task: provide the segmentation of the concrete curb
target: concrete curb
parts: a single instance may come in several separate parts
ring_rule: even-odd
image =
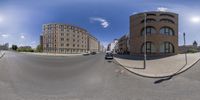
[[[115,63],[119,65],[128,71],[136,75],[147,78],[164,78],[178,75],[188,70],[192,67],[198,62],[200,61],[200,58],[195,62],[187,68],[183,70],[178,72],[177,70],[175,73],[169,75],[161,76],[150,76],[139,73],[129,70],[130,69],[125,66],[121,64],[114,58],[114,61],[117,62]]]

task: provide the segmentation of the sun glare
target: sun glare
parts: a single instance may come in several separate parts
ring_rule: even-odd
[[[3,22],[3,19],[0,15],[0,22]]]
[[[200,17],[192,17],[191,20],[193,23],[199,23],[200,21]]]

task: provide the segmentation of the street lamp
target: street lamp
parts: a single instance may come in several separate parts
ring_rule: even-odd
[[[144,13],[144,70],[146,67],[146,56],[147,58],[146,53],[146,13]]]
[[[184,42],[184,46],[185,50],[186,50],[186,45],[185,33],[183,33]],[[186,51],[185,52],[185,59],[187,65],[187,51]]]

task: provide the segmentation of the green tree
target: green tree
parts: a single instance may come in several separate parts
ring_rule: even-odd
[[[36,49],[36,52],[42,52],[43,50],[41,45],[38,45]]]
[[[15,52],[18,48],[18,46],[16,45],[12,45],[12,50],[15,50]]]

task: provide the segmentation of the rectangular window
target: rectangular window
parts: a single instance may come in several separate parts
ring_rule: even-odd
[[[61,38],[61,41],[64,41],[64,38]]]
[[[63,42],[61,45],[62,46],[64,46]]]

